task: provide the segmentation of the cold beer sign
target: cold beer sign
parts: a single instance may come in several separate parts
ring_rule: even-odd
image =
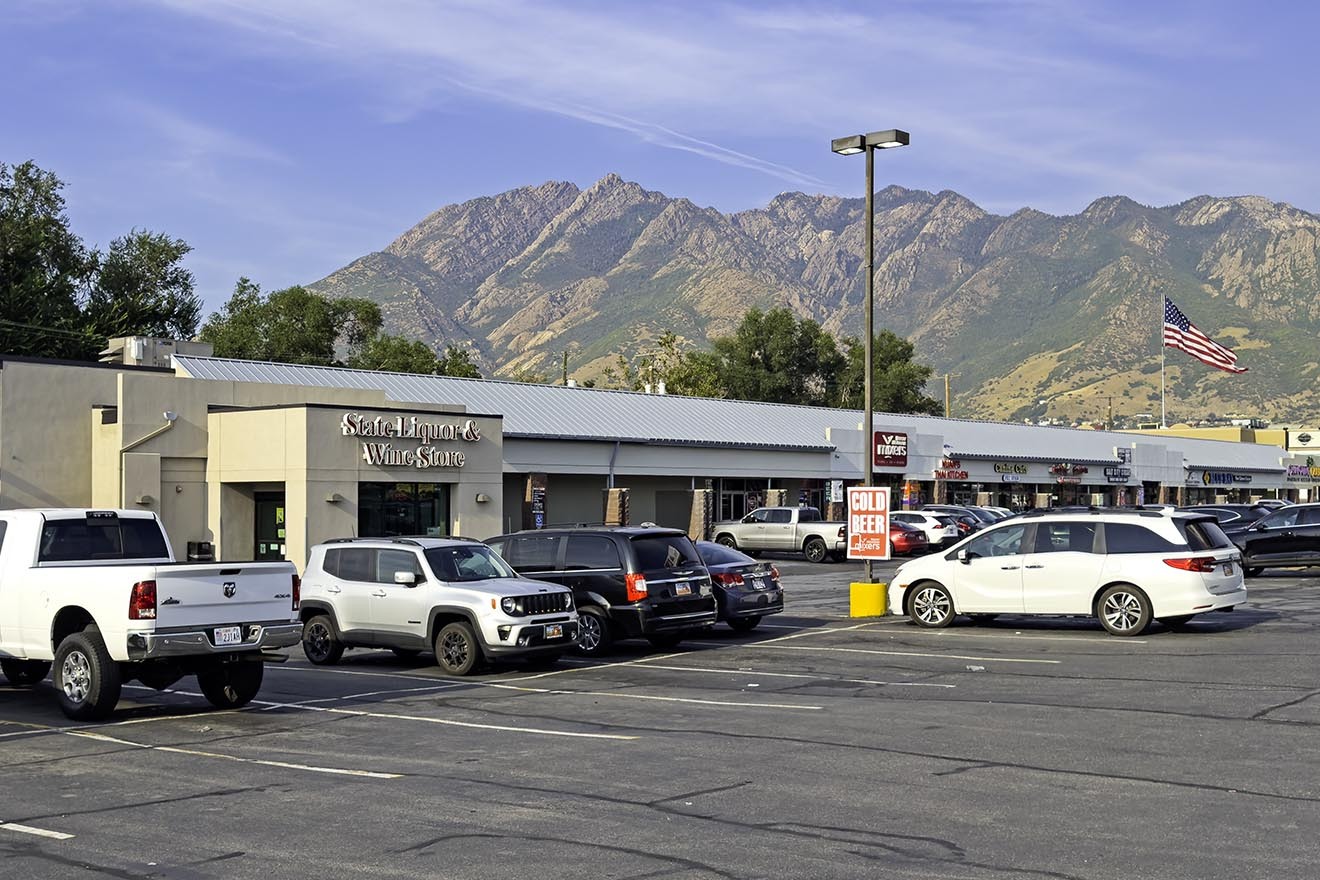
[[[890,492],[889,487],[849,487],[847,495],[847,558],[863,560],[886,560],[890,558],[889,526]]]

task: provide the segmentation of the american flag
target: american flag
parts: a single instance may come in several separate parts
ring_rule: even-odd
[[[1173,302],[1166,297],[1164,310],[1163,337],[1164,345],[1182,350],[1207,365],[1232,373],[1246,372],[1247,368],[1236,365],[1237,356],[1233,351],[1217,343],[1197,328]]]

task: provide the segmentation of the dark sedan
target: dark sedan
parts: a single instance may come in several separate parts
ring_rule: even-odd
[[[740,551],[713,542],[697,541],[696,548],[710,574],[718,606],[717,620],[726,621],[735,631],[746,632],[754,629],[763,617],[783,611],[783,595],[778,568],[767,562],[761,562]]]
[[[1301,504],[1282,508],[1262,518],[1239,533],[1229,535],[1242,552],[1242,565],[1247,576],[1257,576],[1269,567],[1320,566],[1320,504]]]

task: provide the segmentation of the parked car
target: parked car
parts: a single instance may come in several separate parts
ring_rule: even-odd
[[[934,548],[950,546],[962,538],[962,534],[955,519],[951,516],[934,512],[901,510],[890,512],[890,522],[900,522],[923,529],[927,537],[929,545]]]
[[[645,638],[656,648],[673,649],[689,634],[712,627],[716,620],[717,604],[710,576],[690,538],[680,530],[649,526],[636,527],[592,527],[528,530],[491,538],[486,542],[519,573],[572,589],[578,610],[581,630],[578,651],[591,657],[605,653],[616,639]]]
[[[1190,505],[1178,509],[1187,511],[1211,514],[1223,526],[1241,522],[1245,525],[1256,521],[1272,512],[1273,508],[1255,503],[1245,504],[1231,503],[1213,504]]]
[[[717,619],[728,623],[730,627],[739,632],[752,631],[765,615],[783,612],[784,600],[778,568],[767,562],[761,562],[739,551],[714,542],[696,541],[695,546],[710,575],[717,603]]]
[[[917,526],[894,520],[891,514],[890,529],[890,557],[920,555],[929,551],[930,544],[923,529]]]
[[[1291,502],[1279,499],[1266,499],[1262,498],[1253,503],[1262,506],[1268,507],[1274,510],[1289,506],[1293,503]]]
[[[1277,510],[1231,536],[1241,550],[1247,576],[1259,576],[1266,568],[1278,566],[1320,566],[1320,503],[1291,505]]]
[[[968,505],[930,504],[926,504],[920,509],[930,511],[940,511],[958,515],[971,515],[979,524],[988,525],[998,521],[997,517],[984,510]]]
[[[808,561],[816,563],[846,556],[846,524],[839,522],[825,522],[817,508],[805,507],[767,507],[757,508],[737,522],[719,522],[711,528],[717,542],[729,547],[756,552],[770,550],[789,552],[802,552]]]
[[[320,666],[337,663],[347,647],[387,648],[406,658],[429,650],[444,673],[460,676],[474,672],[485,660],[522,659],[546,665],[577,644],[579,624],[572,593],[563,587],[522,578],[486,545],[468,538],[337,539],[313,546],[304,574],[303,649],[309,661]]]
[[[947,627],[959,613],[986,620],[1002,614],[1094,615],[1113,636],[1134,636],[1144,631],[1153,618],[1171,626],[1180,626],[1201,612],[1231,610],[1247,598],[1239,552],[1209,515],[1111,509],[1080,512],[1034,511],[995,526],[966,539],[947,552],[903,563],[892,578],[889,597],[893,614],[906,614],[918,627]]]
[[[35,686],[53,669],[55,690],[64,714],[79,721],[108,717],[118,703],[123,683],[134,680],[161,691],[187,675],[196,675],[199,689],[213,706],[228,709],[245,705],[260,691],[269,651],[298,643],[299,575],[289,562],[177,563],[161,521],[150,511],[73,509],[3,510],[0,520],[0,668],[13,686]]]

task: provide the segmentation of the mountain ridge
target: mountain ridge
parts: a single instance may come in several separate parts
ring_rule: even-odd
[[[1117,415],[1158,412],[1161,298],[1167,294],[1208,334],[1237,351],[1250,372],[1232,377],[1175,352],[1169,354],[1170,414],[1183,418],[1239,412],[1287,421],[1314,414],[1320,311],[1320,217],[1258,196],[1196,196],[1174,205],[1153,208],[1120,195],[1098,197],[1077,214],[1057,216],[1024,207],[1007,216],[991,214],[954,190],[935,193],[890,185],[876,192],[876,324],[913,340],[919,360],[958,376],[957,414],[1002,419],[1105,417],[1110,396]],[[579,378],[599,375],[620,352],[635,354],[668,329],[699,346],[732,331],[748,308],[786,306],[837,334],[857,335],[861,322],[865,233],[864,199],[786,191],[762,207],[726,214],[609,174],[586,188],[557,180],[440,207],[387,245],[308,286],[328,296],[366,296],[381,304],[387,329],[432,342],[467,344],[496,376],[529,371],[557,372],[564,351]]]

